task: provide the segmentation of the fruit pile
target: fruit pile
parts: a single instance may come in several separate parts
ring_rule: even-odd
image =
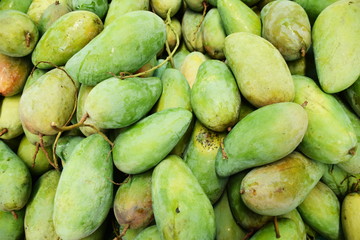
[[[360,239],[357,227],[360,220],[360,0],[92,0],[0,0],[0,240],[84,239],[163,240],[250,240]]]

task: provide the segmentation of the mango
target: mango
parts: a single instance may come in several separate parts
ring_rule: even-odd
[[[341,208],[341,218],[344,234],[347,240],[357,240],[359,239],[358,228],[358,224],[360,220],[360,216],[359,212],[360,206],[360,193],[356,192],[358,193],[351,193],[346,196],[343,201]]]
[[[256,107],[259,107],[278,102],[289,102],[293,101],[295,93],[293,80],[285,61],[279,51],[268,41],[256,35],[248,33],[238,33],[228,36],[225,40],[225,46],[224,51],[229,65],[237,81],[241,93],[250,103]]]
[[[356,114],[360,117],[360,78],[359,76],[358,80],[353,83],[350,87],[345,90],[345,95],[346,99]]]
[[[161,79],[163,74],[166,69],[171,68],[171,63],[169,62],[167,62],[160,67],[155,70],[153,76],[156,77],[160,78]],[[162,59],[159,59],[158,58],[156,66],[157,65],[158,65],[162,63],[162,62],[166,60]]]
[[[302,240],[306,240],[307,239],[307,235],[305,227],[305,223],[303,221],[301,216],[297,210],[295,209],[291,211],[290,212],[279,216],[279,218],[287,218],[292,220],[296,223],[299,235]]]
[[[158,230],[156,225],[154,225],[147,228],[142,231],[136,236],[134,240],[161,240],[160,234]]]
[[[180,21],[176,18],[174,17],[172,18],[171,19],[171,23],[166,25],[167,39],[168,40],[166,40],[169,46],[170,50],[173,50],[175,47],[177,42],[177,38],[175,34],[176,32],[177,35],[180,42],[182,38],[182,30]],[[173,32],[175,31],[175,33]]]
[[[286,62],[289,69],[291,73],[291,75],[301,75],[305,76],[306,74],[306,68],[307,66],[306,59],[305,57],[301,57],[300,59],[292,61],[288,61]]]
[[[172,155],[168,157],[155,167],[152,177],[152,195],[154,216],[162,239],[166,240],[195,239],[214,239],[216,234],[216,229],[214,211],[210,202],[194,175],[181,158]]]
[[[113,158],[115,166],[122,172],[130,174],[135,174],[144,172],[156,165],[167,156],[185,133],[190,124],[192,117],[191,112],[182,108],[170,108],[153,114],[143,119],[125,130],[119,134],[114,143],[113,152]]]
[[[155,55],[154,57],[149,60],[150,61],[146,63],[133,74],[147,72],[139,77],[145,78],[148,77],[152,77],[154,73],[154,69],[153,71],[149,71],[157,65],[157,59]]]
[[[185,1],[187,7],[193,11],[200,12],[202,12],[204,9],[204,4],[207,4],[208,0],[184,0],[184,3]]]
[[[152,0],[151,2],[151,6],[157,15],[158,15],[164,19],[168,18],[167,17],[168,12],[170,11],[170,17],[173,17],[179,10],[181,8],[182,2],[181,0]]]
[[[197,73],[200,66],[203,62],[207,60],[206,56],[200,52],[195,51],[190,53],[184,58],[184,59],[180,67],[181,72],[185,77],[189,84],[189,85],[191,89],[196,79]]]
[[[182,32],[183,39],[186,45],[186,46],[190,51],[191,52],[195,51],[204,52],[202,33],[202,26],[201,28],[203,18],[201,13],[198,13],[193,11],[189,9],[187,9],[184,14],[181,22]]]
[[[56,0],[53,4],[49,5],[43,13],[39,21],[38,28],[41,35],[43,35],[50,27],[50,26],[62,16],[70,12],[71,12],[71,10],[67,4],[60,4],[60,2]]]
[[[255,110],[255,109],[248,101],[244,100],[242,100],[240,107],[239,117],[239,121],[241,120],[249,114]]]
[[[90,235],[86,237],[81,239],[82,240],[101,240],[105,239],[106,235],[108,228],[107,230],[108,225],[108,221],[106,219],[101,225],[99,228],[97,228],[95,232],[94,232]],[[123,240],[126,240],[124,237]]]
[[[27,13],[33,22],[38,26],[41,17],[45,11],[49,6],[55,2],[54,0],[32,0],[32,1],[28,9]],[[69,0],[59,0],[59,3],[63,5],[71,1]]]
[[[113,187],[111,182],[113,173],[113,166],[110,151],[110,146],[103,137],[98,134],[93,134],[80,142],[73,151],[66,165],[62,172],[55,195],[53,218],[55,230],[60,238],[69,239],[77,239],[86,237],[94,232],[104,221],[111,207],[113,196]]]
[[[317,17],[326,7],[339,0],[320,0],[316,1],[308,0],[293,0],[297,3],[303,7],[307,14],[312,25],[314,23]]]
[[[224,147],[219,149],[216,160],[216,171],[219,176],[229,176],[246,169],[262,165],[276,161],[290,154],[299,144],[302,140],[307,128],[308,122],[306,111],[300,105],[290,102],[273,104],[257,109],[248,115],[239,122],[235,126],[224,139]]]
[[[242,2],[243,2],[249,6],[250,7],[255,5],[261,0],[242,0]]]
[[[249,239],[251,240],[275,240],[279,239],[290,240],[288,239],[295,240],[303,240],[299,233],[298,233],[296,224],[293,220],[284,218],[278,220],[278,226],[280,234],[280,238],[277,238],[274,225],[272,222],[270,222],[257,232]]]
[[[64,167],[69,159],[71,155],[71,154],[75,148],[84,138],[85,137],[79,136],[73,136],[70,135],[66,136],[60,137],[57,143],[56,150],[56,154],[61,160],[63,168]]]
[[[0,10],[9,10],[7,9],[17,10],[25,13],[27,12],[30,5],[32,1],[33,0],[2,0],[0,3]]]
[[[121,72],[133,72],[137,70],[152,58],[160,51],[164,44],[166,39],[166,27],[162,19],[152,12],[146,11],[134,11],[126,14],[118,18],[95,38],[83,48],[69,59],[65,66],[65,68],[72,77],[79,82],[84,84],[93,86],[102,81],[110,77],[110,73],[117,74]],[[99,64],[99,62],[105,62],[108,64]],[[118,36],[122,36],[120,39]]]
[[[24,133],[26,137],[29,141],[31,144],[35,145],[40,144],[41,141],[44,145],[44,147],[46,147],[50,146],[54,143],[56,136],[57,135],[43,136],[41,137],[37,134],[32,133],[23,126]]]
[[[183,157],[186,149],[189,144],[191,136],[195,123],[195,118],[192,118],[192,119],[187,130],[184,135],[183,135],[179,141],[175,146],[170,153],[170,154],[180,156],[178,157]]]
[[[174,54],[173,58],[174,66],[175,69],[181,70],[181,67],[187,55],[191,54],[190,53],[187,48],[185,43],[183,42],[182,42],[179,47],[178,51]]]
[[[108,10],[109,5],[107,0],[68,0],[69,3],[71,7],[74,11],[81,10],[92,12],[97,15],[100,19],[103,19],[105,17]]]
[[[337,93],[351,86],[360,76],[360,68],[357,67],[360,60],[360,43],[357,38],[360,34],[360,1],[342,0],[332,4],[322,11],[314,23],[312,34],[314,53],[317,73],[321,87],[326,93]]]
[[[35,82],[43,75],[47,72],[47,70],[43,70],[41,69],[35,68],[35,70],[27,77],[23,90],[24,91],[31,85]]]
[[[20,136],[23,132],[23,130],[18,111],[19,109],[19,105],[21,94],[10,97],[5,97],[0,103],[0,139],[11,139]]]
[[[1,211],[0,209],[0,235],[2,240],[19,240],[23,239],[24,233],[24,218],[25,212],[23,208],[22,210],[13,212],[16,214],[17,218],[15,218],[13,214],[9,212]]]

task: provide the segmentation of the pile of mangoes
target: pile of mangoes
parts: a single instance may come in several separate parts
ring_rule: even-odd
[[[360,0],[79,0],[0,0],[0,240],[54,240],[103,239],[144,240],[253,240],[360,239],[360,76]]]

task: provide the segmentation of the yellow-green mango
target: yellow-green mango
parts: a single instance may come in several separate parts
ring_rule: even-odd
[[[27,12],[30,5],[32,1],[33,0],[2,0],[0,3],[0,10],[9,10],[7,9],[17,10],[25,13]]]
[[[155,166],[169,154],[185,133],[189,126],[192,119],[192,113],[183,108],[170,108],[153,114],[145,118],[121,132],[114,142],[114,147],[112,153],[115,166],[122,172],[130,174],[135,174],[144,172]]]
[[[163,74],[166,69],[171,68],[171,64],[169,61],[167,62],[160,67],[155,70],[153,76],[156,77],[160,78],[161,79]],[[156,66],[157,65],[158,65],[165,61],[164,59],[159,59],[158,58]]]
[[[233,34],[226,37],[224,51],[229,65],[237,81],[241,93],[250,103],[256,107],[259,107],[278,102],[289,102],[293,101],[295,93],[293,79],[284,59],[278,50],[268,41],[254,34],[242,32]]]
[[[174,17],[172,18],[171,19],[171,23],[166,25],[167,36],[167,40],[166,40],[169,45],[169,46],[172,51],[175,47],[177,43],[177,38],[175,34],[176,32],[177,35],[180,42],[182,38],[182,30],[180,21],[176,18]],[[173,32],[175,31],[175,33]]]
[[[278,227],[280,234],[280,235],[279,239],[276,235],[275,226],[274,228],[274,223],[272,222],[267,223],[264,227],[255,233],[250,239],[251,240],[279,240],[277,239],[284,240],[303,240],[302,236],[298,233],[296,224],[293,220],[285,218],[278,220]]]
[[[241,120],[228,134],[224,140],[224,148],[219,149],[216,160],[216,170],[218,175],[223,176],[229,176],[246,169],[262,165],[276,161],[290,154],[299,144],[302,140],[307,128],[308,122],[308,118],[305,110],[299,104],[289,102],[278,103],[265,106],[254,111]]]
[[[184,59],[179,70],[180,70],[187,80],[189,84],[189,85],[191,89],[195,81],[197,74],[199,68],[202,63],[207,60],[206,56],[200,52],[195,51],[190,53],[184,58]]]
[[[313,80],[304,76],[293,76],[296,94],[294,102],[303,105],[308,115],[309,121],[309,125],[303,140],[299,146],[300,151],[312,159],[329,164],[334,164],[348,161],[356,153],[357,143],[356,135],[349,119],[341,106],[334,97],[323,92],[316,84]]]
[[[43,135],[41,139],[38,134],[31,133],[29,130],[28,131],[24,125],[23,127],[24,133],[27,139],[28,139],[31,144],[35,145],[40,144],[41,140],[44,145],[44,147],[46,147],[50,146],[54,143],[56,136],[57,135],[44,136]]]
[[[360,59],[360,43],[359,39],[360,31],[360,2],[351,0],[341,0],[332,4],[322,11],[316,20],[313,27],[312,34],[315,61],[317,73],[321,87],[326,93],[337,93],[351,86],[360,76],[360,68],[358,67]]]
[[[15,218],[13,214],[13,213],[2,211],[0,209],[0,236],[2,240],[20,240],[24,239],[24,218],[25,212],[23,208],[22,210],[18,211],[14,211],[17,217]]]
[[[186,7],[194,11],[198,12],[202,12],[204,8],[204,4],[207,4],[208,0],[184,0],[185,4],[186,2]]]
[[[19,115],[19,105],[21,94],[17,95],[3,98],[0,102],[0,132],[6,130],[6,132],[2,134],[0,134],[0,139],[11,139],[21,135],[23,132],[23,130]]]
[[[27,240],[34,240],[43,239],[56,240],[59,238],[55,231],[52,218],[53,214],[54,203],[54,199],[56,191],[60,177],[60,172],[54,170],[50,170],[44,174],[37,180],[35,184],[28,204],[26,208],[24,225],[25,227],[25,235]]]
[[[246,32],[254,34],[260,36],[261,34],[261,23],[260,19],[254,11],[250,8],[243,2],[239,0],[217,0],[217,7],[222,20],[225,31],[227,35],[238,32]]]
[[[42,35],[49,29],[51,25],[55,22],[62,16],[70,12],[72,12],[71,11],[70,7],[66,4],[60,4],[60,2],[56,0],[53,4],[49,5],[43,13],[39,21],[38,28],[40,32],[41,36]]]
[[[302,219],[300,213],[295,209],[288,213],[278,216],[280,218],[285,218],[293,220],[296,223],[299,235],[300,236],[302,240],[306,240],[307,239],[307,235],[305,227],[305,224]]]
[[[289,69],[291,73],[291,75],[301,75],[305,76],[306,72],[306,59],[305,57],[301,57],[300,59],[292,61],[288,61],[286,62]]]
[[[49,6],[55,2],[54,0],[32,0],[32,2],[29,7],[27,13],[32,20],[36,25],[38,25],[42,15]],[[62,4],[68,4],[69,1],[70,3],[70,0],[59,0],[59,3]]]
[[[83,48],[69,59],[65,66],[65,68],[72,77],[77,81],[84,84],[93,86],[102,81],[109,78],[113,74],[118,74],[121,72],[132,72],[136,71],[156,55],[164,45],[166,38],[166,26],[162,19],[152,12],[146,11],[134,11],[123,15],[115,19],[113,23],[107,27],[95,38]],[[107,64],[99,64],[101,62]]]
[[[32,182],[31,175],[28,169],[23,161],[0,139],[0,172],[1,170],[0,179],[0,211],[8,211],[19,210],[23,208],[26,204],[30,196],[32,186]]]
[[[71,154],[75,148],[84,138],[85,137],[79,136],[74,136],[69,135],[61,137],[60,137],[57,143],[56,150],[56,154],[61,160],[63,168],[64,167],[69,159],[71,155]]]
[[[312,24],[314,23],[317,17],[326,7],[339,0],[319,0],[315,1],[311,0],[294,0],[294,1],[302,6],[306,12],[308,16],[311,23]]]
[[[350,87],[345,90],[345,93],[346,99],[356,114],[360,117],[360,76]]]
[[[247,207],[258,214],[272,216],[276,216],[290,212],[300,205],[315,186],[325,172],[325,165],[323,164],[309,159],[300,153],[296,152],[293,152],[279,161],[253,169],[243,179],[240,188],[242,199]]]
[[[169,10],[171,10],[170,15],[170,17],[172,17],[180,10],[182,3],[182,1],[180,0],[151,0],[151,6],[155,13],[164,19],[166,19],[168,14]]]
[[[152,195],[154,216],[162,239],[166,240],[211,239],[215,239],[216,232],[216,228],[214,210],[209,200],[194,175],[181,158],[173,155],[172,154],[155,167],[152,177]]]
[[[193,12],[192,10],[188,9],[187,9],[184,14],[181,22],[182,32],[183,39],[186,45],[186,46],[189,50],[191,52],[195,51],[204,52],[203,41],[202,29],[201,24],[202,26],[203,17],[201,13]]]
[[[112,184],[113,166],[112,160],[110,152],[111,151],[109,143],[99,134],[93,134],[80,142],[75,148],[62,172],[55,195],[53,218],[55,230],[59,237],[65,239],[78,239],[86,237],[93,233],[104,221],[111,207],[113,198],[113,188]]]
[[[161,240],[160,234],[156,225],[155,225],[148,227],[140,232],[135,238],[134,240]]]
[[[35,70],[27,77],[23,90],[24,91],[31,85],[35,82],[43,75],[47,72],[47,70],[43,70],[41,69],[35,68]]]
[[[191,106],[197,118],[200,122],[213,131],[222,132],[234,126],[238,121],[241,100],[236,81],[230,70],[226,64],[218,60],[207,60],[201,64],[197,72],[196,79],[191,90]]]
[[[347,240],[358,240],[359,238],[358,228],[360,220],[360,193],[356,192],[357,193],[351,193],[347,195],[344,199],[342,203],[341,210],[341,218],[344,234]]]
[[[145,229],[143,228],[139,228],[137,229],[127,229],[125,234],[122,238],[124,239],[122,240],[134,240],[137,236],[138,235]],[[119,232],[121,233],[124,229],[124,227],[122,226],[119,227]],[[108,240],[112,239],[114,238],[111,238]],[[115,235],[114,236],[115,238]]]
[[[105,17],[109,7],[108,0],[68,0],[68,2],[71,7],[74,11],[83,10],[87,11],[92,12],[97,15],[100,19],[103,19]]]
[[[305,199],[297,208],[305,222],[316,231],[328,239],[335,240],[339,239],[340,235],[340,204],[338,199],[334,192],[322,182],[318,182],[316,186],[310,192]]]
[[[173,57],[174,67],[176,69],[181,70],[181,67],[187,55],[191,54],[190,53],[187,48],[185,43],[183,42],[182,42],[179,47],[177,52],[175,53]]]

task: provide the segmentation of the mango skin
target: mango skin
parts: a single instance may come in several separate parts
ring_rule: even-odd
[[[182,41],[177,51],[174,55],[173,58],[174,64],[174,68],[178,70],[181,70],[181,67],[187,55],[191,54],[190,53],[186,46],[187,45],[183,42]]]
[[[134,239],[135,240],[161,240],[160,234],[158,230],[156,225],[154,225],[149,227],[148,227],[141,231]]]
[[[302,140],[307,128],[308,122],[306,111],[298,104],[289,102],[285,103],[278,103],[269,105],[256,110],[249,114],[238,123],[235,126],[224,139],[224,149],[219,149],[216,160],[216,171],[219,176],[229,176],[243,170],[273,162],[286,156],[292,152],[299,144]],[[272,144],[276,141],[276,145]]]
[[[28,9],[27,13],[33,22],[38,26],[41,17],[45,11],[50,5],[54,3],[54,0],[32,0],[32,1]],[[63,5],[66,4],[68,4],[68,0],[59,0],[59,3]]]
[[[40,144],[41,141],[39,135],[37,134],[32,133],[23,126],[24,133],[27,139],[29,140],[31,144],[36,145],[36,144]],[[56,135],[52,135],[50,136],[44,136],[42,137],[42,141],[45,147],[51,146],[54,142],[56,137]]]
[[[175,36],[174,30],[178,36],[180,42],[182,38],[182,30],[180,21],[177,18],[173,17],[172,19],[171,17],[171,21],[170,25],[166,25],[167,36],[167,40],[166,40],[170,48],[170,50],[173,50],[175,48],[177,41],[176,34]]]
[[[279,216],[279,218],[285,218],[293,220],[296,224],[297,225],[298,233],[302,240],[306,240],[307,236],[306,229],[305,230],[305,225],[299,212],[295,209],[291,211],[290,212]]]
[[[259,107],[278,102],[289,102],[293,101],[295,95],[294,84],[289,70],[285,61],[278,50],[268,41],[258,36],[248,33],[238,33],[228,36],[225,40],[225,55],[229,65],[237,81],[241,93],[250,103],[256,107]]]
[[[359,76],[358,80],[353,83],[350,87],[345,90],[345,96],[347,101],[350,105],[356,114],[360,117],[360,78]]]
[[[33,0],[2,0],[0,3],[0,10],[9,10],[7,9],[17,10],[25,13],[27,12],[30,5],[32,1]]]
[[[189,84],[189,85],[191,89],[196,79],[197,73],[200,66],[203,62],[207,60],[206,56],[200,52],[195,51],[190,53],[189,53],[184,59],[181,65],[180,70],[181,72],[185,77]]]
[[[302,238],[297,231],[297,227],[295,222],[293,220],[284,218],[278,220],[279,231],[281,237],[279,238],[276,237],[274,225],[272,222],[270,222],[257,232],[249,239],[252,240],[275,240],[280,239],[289,240],[287,239],[296,240],[303,240]]]
[[[23,162],[4,142],[0,140],[0,172],[1,170],[0,179],[0,192],[2,193],[0,196],[0,211],[8,211],[19,210],[23,208],[27,202],[30,196],[32,187],[32,182],[31,175],[25,164]]]
[[[195,239],[214,239],[216,234],[216,229],[214,211],[212,205],[193,174],[181,158],[171,155],[165,159],[155,167],[152,177],[152,193],[154,216],[162,239],[166,240]]]
[[[284,158],[276,162],[251,170],[244,178],[241,184],[240,190],[242,194],[242,199],[247,207],[259,214],[271,216],[275,216],[287,213],[293,210],[301,204],[318,182],[324,173],[325,169],[325,165],[311,160],[297,152],[293,152]]]
[[[349,119],[341,106],[334,97],[323,92],[312,79],[302,76],[293,76],[296,92],[294,103],[303,104],[309,118],[309,125],[303,140],[299,146],[300,151],[312,159],[329,164],[334,164],[348,161],[356,153],[357,141],[356,135]]]
[[[360,1],[343,0],[332,4],[321,12],[314,24],[312,34],[316,68],[321,88],[328,93],[337,93],[351,86],[360,76],[360,69],[358,66],[360,59],[360,43],[359,39],[360,31]]]
[[[1,135],[0,139],[12,139],[21,135],[23,132],[22,124],[21,123],[18,111],[21,94],[10,97],[5,97],[0,103],[0,131],[4,129],[8,129],[6,133]]]
[[[204,0],[187,0],[183,1],[185,2],[187,7],[192,10],[198,12],[202,12],[204,8],[203,3],[203,2],[207,3],[208,1],[209,0],[202,1]]]
[[[200,13],[195,12],[189,9],[187,9],[184,14],[181,22],[182,32],[183,39],[186,45],[186,46],[190,51],[191,52],[195,51],[204,52],[203,41],[202,36],[202,27],[198,25],[200,25],[202,21],[202,14]]]
[[[47,72],[46,70],[42,70],[42,69],[35,68],[35,70],[27,77],[23,90],[24,91],[31,85],[35,82],[43,75]]]
[[[0,210],[0,235],[2,240],[21,240],[23,239],[24,231],[24,220],[25,210],[23,209],[19,211],[15,211],[16,215],[17,215],[17,219],[15,219],[12,213],[3,211]]]
[[[312,24],[313,24],[318,16],[326,7],[339,0],[321,0],[317,1],[307,0],[294,0],[294,1],[303,7],[307,14],[311,23]]]
[[[56,233],[62,238],[67,239],[76,239],[83,238],[93,233],[104,221],[111,207],[113,196],[113,187],[111,182],[113,173],[113,168],[112,159],[110,153],[110,145],[98,134],[93,134],[82,141],[78,144],[71,155],[69,160],[61,175],[55,195],[53,218]],[[79,171],[80,166],[82,170]]]
[[[41,176],[36,182],[34,186],[33,191],[28,204],[26,208],[25,217],[25,223],[24,221],[26,239],[30,240],[43,239],[57,239],[58,237],[55,231],[52,218],[53,214],[54,203],[54,199],[56,191],[60,177],[60,172],[54,170],[50,170]]]
[[[42,35],[49,29],[51,25],[55,22],[62,16],[70,12],[71,12],[71,10],[68,5],[64,4],[60,4],[59,2],[54,2],[54,3],[47,7],[46,9],[39,20],[38,29],[41,35]]]
[[[115,20],[111,26],[107,27],[87,45],[69,59],[65,66],[65,68],[72,77],[77,81],[86,85],[95,85],[111,76],[110,72],[117,75],[121,72],[133,72],[139,69],[159,52],[163,46],[166,40],[166,27],[162,19],[152,12],[146,11],[134,11],[121,16]],[[109,64],[99,64],[99,62],[105,62]],[[137,38],[137,42],[132,40]],[[121,39],[117,36],[123,36]]]
[[[345,237],[349,240],[357,240],[359,239],[358,230],[358,224],[360,220],[360,216],[359,212],[360,206],[360,193],[349,193],[344,199],[341,208],[341,217],[342,225]]]
[[[74,11],[81,10],[89,11],[94,13],[95,14],[101,19],[103,19],[105,16],[108,10],[109,5],[107,0],[67,0],[69,1],[71,6]]]
[[[306,75],[306,71],[307,65],[306,59],[305,57],[301,57],[300,59],[292,61],[288,61],[286,62],[289,69],[291,73],[291,75],[301,75],[305,76]]]
[[[170,17],[173,17],[180,9],[182,5],[182,1],[180,0],[152,0],[151,2],[151,6],[157,15],[158,15],[164,19],[166,19],[168,12],[171,8]]]
[[[192,119],[192,113],[182,108],[170,108],[151,115],[143,119],[122,132],[115,140],[113,150],[113,158],[115,166],[124,173],[133,174],[144,172],[153,167],[166,157],[179,141],[188,128]]]
[[[217,60],[207,60],[201,64],[197,72],[197,76],[191,91],[191,102],[192,108],[197,118],[208,128],[213,131],[222,132],[238,123],[238,118],[241,101],[240,94],[235,80],[230,70],[225,63]]]
[[[61,160],[63,168],[64,166],[65,168],[66,163],[69,159],[71,155],[71,154],[75,148],[84,138],[85,137],[79,136],[71,136],[70,135],[66,136],[60,137],[57,143],[56,150],[56,154]]]

